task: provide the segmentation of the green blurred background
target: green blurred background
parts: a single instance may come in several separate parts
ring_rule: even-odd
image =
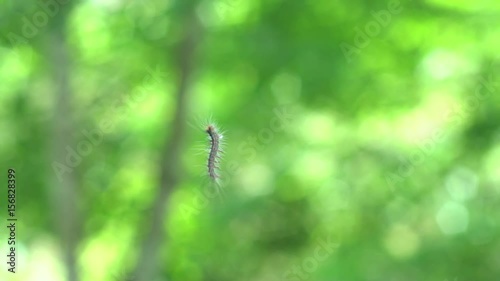
[[[500,83],[500,2],[491,0],[338,1],[232,0],[208,1],[52,0],[24,1],[4,0],[0,5],[0,159],[6,185],[8,168],[17,169],[17,274],[6,272],[7,228],[0,230],[1,280],[99,281],[104,280],[254,280],[327,281],[498,280],[500,273]],[[204,128],[207,120],[215,121],[225,132],[225,153],[221,165],[221,190],[215,191],[205,175],[207,138]],[[1,198],[0,218],[7,226],[6,187]]]

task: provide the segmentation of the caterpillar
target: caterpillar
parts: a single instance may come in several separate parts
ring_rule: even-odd
[[[207,162],[207,173],[209,177],[213,182],[218,183],[219,176],[218,172],[219,168],[219,160],[221,159],[222,149],[222,141],[223,135],[216,128],[213,124],[209,124],[205,130],[209,137],[210,145],[208,151],[209,152]]]

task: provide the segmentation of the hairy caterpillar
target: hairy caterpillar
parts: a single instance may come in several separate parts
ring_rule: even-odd
[[[213,182],[218,183],[219,176],[218,172],[219,168],[219,161],[221,158],[222,150],[222,141],[223,135],[216,128],[213,124],[209,124],[205,130],[209,137],[210,145],[208,151],[209,152],[207,162],[207,173],[209,177]]]
[[[188,124],[199,133],[201,129],[207,135],[209,142],[208,148],[206,143],[204,143],[200,146],[196,147],[197,154],[201,154],[206,157],[206,161],[203,166],[203,170],[202,174],[204,178],[208,180],[209,184],[204,187],[208,188],[207,193],[202,193],[211,198],[218,196],[225,197],[224,184],[220,169],[220,161],[223,155],[223,151],[225,144],[225,139],[224,132],[214,123],[212,118],[210,117],[204,120],[201,118],[195,118],[194,122],[189,122]]]

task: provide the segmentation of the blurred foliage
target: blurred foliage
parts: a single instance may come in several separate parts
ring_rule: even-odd
[[[191,80],[186,139],[182,153],[182,179],[169,200],[166,243],[161,247],[162,280],[406,280],[494,280],[500,276],[500,94],[500,57],[500,2],[491,0],[468,1],[437,0],[425,1],[285,1],[213,0],[199,1],[117,0],[69,1],[59,0],[19,1],[7,0],[0,3],[0,122],[2,170],[12,167],[18,171],[18,274],[0,271],[0,280],[66,280],[50,190],[57,179],[53,166],[54,93],[59,86],[52,77],[57,61],[51,56],[50,37],[57,32],[66,33],[72,107],[69,119],[75,123],[72,136],[79,143],[90,140],[93,132],[103,137],[71,172],[78,181],[78,206],[83,214],[82,236],[77,249],[77,261],[82,280],[118,280],[131,270],[138,258],[138,248],[158,186],[158,166],[164,140],[170,136],[179,75],[176,63],[179,42],[184,35],[186,10],[193,6],[202,26]],[[211,197],[203,175],[206,155],[197,148],[208,145],[201,120],[211,117],[225,130],[226,149],[222,167],[224,196]],[[7,251],[6,233],[0,230],[1,255]],[[110,123],[108,132],[100,131],[101,121]],[[3,203],[0,218],[6,222],[6,208]],[[327,240],[335,244],[331,249],[323,248]]]

